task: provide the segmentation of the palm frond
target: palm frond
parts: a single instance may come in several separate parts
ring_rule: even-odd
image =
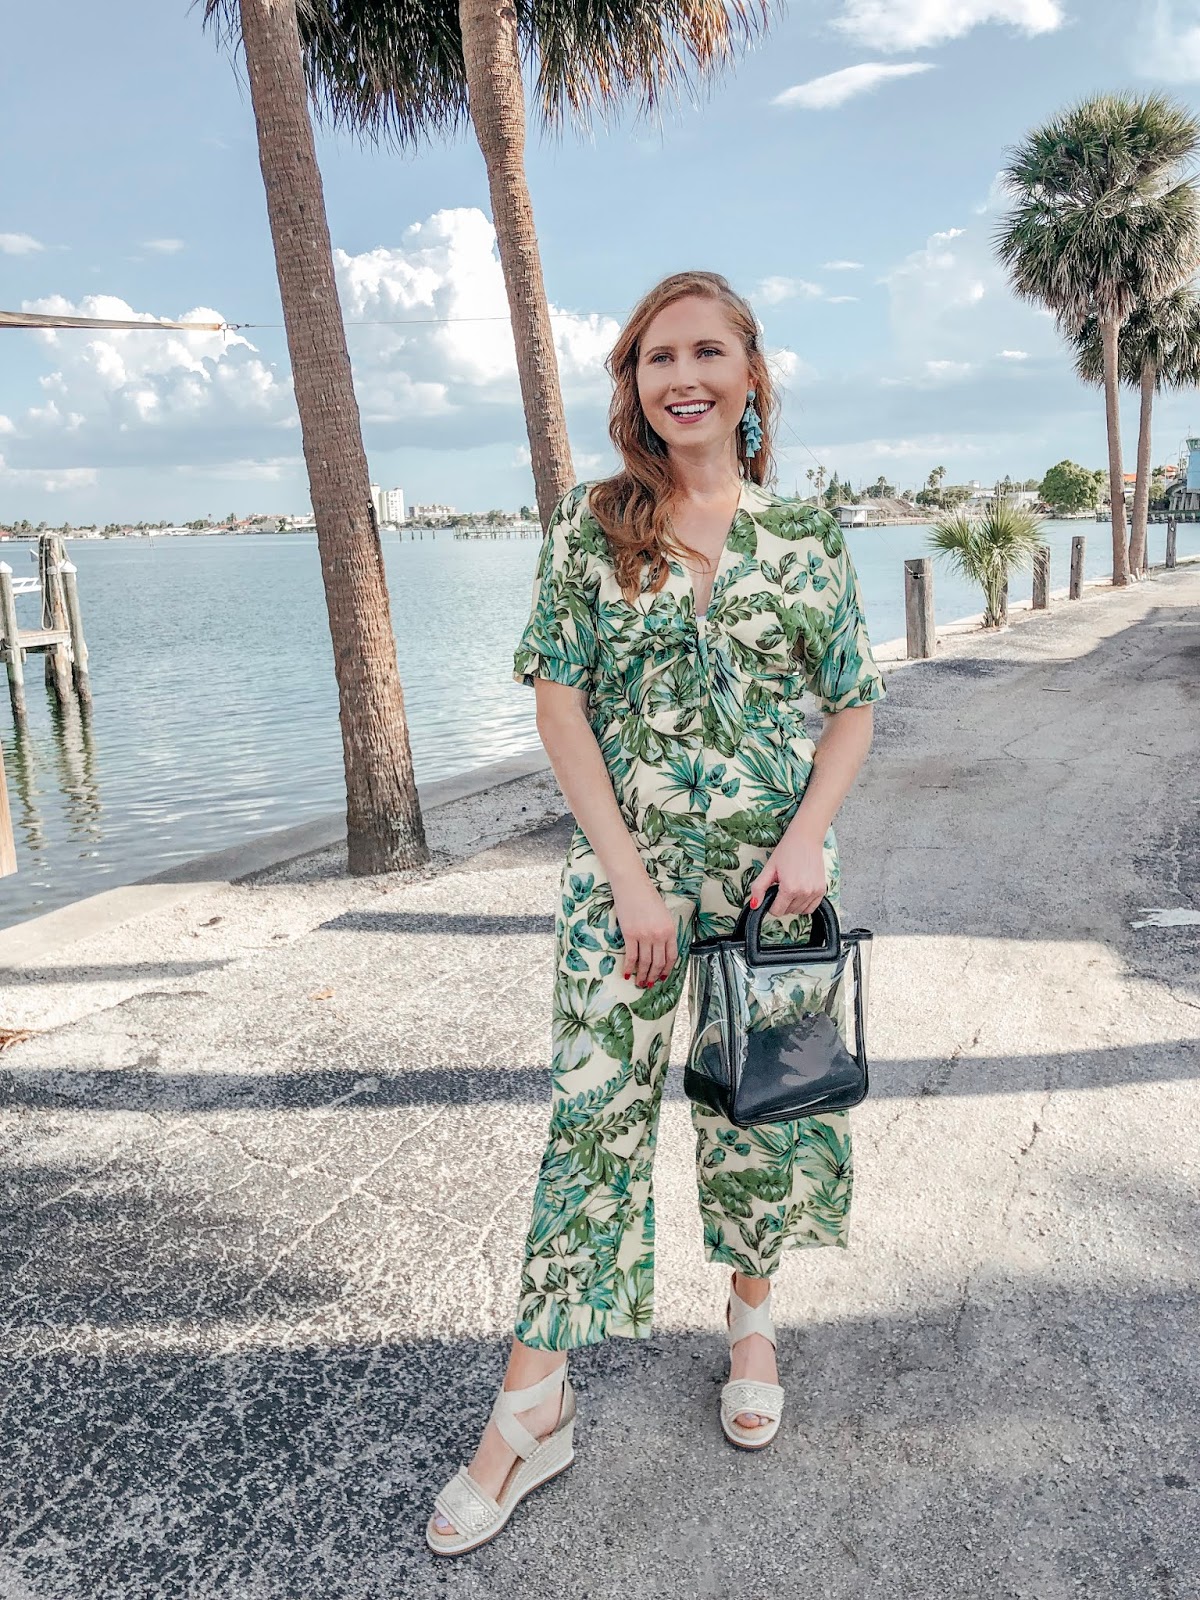
[[[983,589],[985,601],[984,626],[995,626],[1003,619],[1010,575],[1031,566],[1036,552],[1044,543],[1039,519],[1032,513],[1002,498],[988,506],[978,519],[961,511],[941,518],[931,526],[928,542],[935,555],[946,560],[965,580]]]
[[[596,116],[630,104],[638,114],[655,115],[668,98],[690,98],[767,28],[772,14],[771,0],[515,0],[521,54],[533,84],[532,105],[545,128],[557,133],[567,118],[585,130]],[[457,0],[298,0],[297,8],[306,77],[315,114],[329,124],[358,131],[371,139],[408,147],[460,133],[469,126],[469,102]],[[239,39],[238,0],[204,0],[205,18],[230,43]]]
[[[1200,352],[1197,335],[1200,328],[1200,293],[1189,283],[1151,302],[1138,304],[1122,327],[1119,354],[1120,382],[1137,388],[1148,365],[1155,374],[1155,389],[1176,385],[1175,371],[1195,370]],[[1103,385],[1103,351],[1099,320],[1093,316],[1086,319],[1071,340],[1077,373],[1083,382],[1098,387]]]
[[[1017,294],[1050,308],[1067,334],[1075,334],[1091,316],[1123,322],[1138,304],[1167,294],[1191,271],[1200,255],[1200,198],[1187,170],[1200,152],[1200,120],[1162,95],[1144,97],[1100,96],[1084,102],[1029,135],[1013,152],[1001,178],[1015,203],[996,231],[995,247]]]
[[[579,127],[588,128],[594,115],[627,103],[646,116],[657,114],[666,98],[690,98],[701,84],[733,61],[739,49],[748,46],[770,25],[770,0],[573,0],[517,0],[527,56],[536,63],[536,99],[543,123],[558,130],[567,114]]]

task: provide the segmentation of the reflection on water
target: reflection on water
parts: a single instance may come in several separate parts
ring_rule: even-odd
[[[27,659],[28,733],[16,733],[0,688],[0,727],[16,835],[19,873],[0,881],[0,927],[258,833],[342,809],[344,794],[336,688],[315,536],[71,541],[88,640],[95,703],[90,721],[41,690],[41,657]],[[511,680],[512,651],[527,614],[539,545],[535,540],[458,541],[445,533],[413,542],[392,533],[383,540],[417,778],[423,783],[537,747],[532,694]],[[878,641],[903,635],[903,560],[926,550],[923,527],[852,531],[850,538],[871,635]],[[1088,535],[1088,577],[1099,577],[1109,567],[1107,527],[1073,523],[1049,525],[1054,585],[1065,584],[1071,536]],[[935,582],[939,623],[979,610],[979,596],[938,564]],[[1200,525],[1179,527],[1180,555],[1200,553]],[[1161,560],[1162,527],[1150,528],[1152,558]],[[1013,602],[1029,597],[1029,575],[1013,583]],[[6,545],[6,560],[25,569],[26,556]]]
[[[60,842],[72,847],[76,859],[85,860],[99,855],[103,844],[102,811],[97,772],[95,742],[91,721],[74,700],[62,707],[47,688],[45,717],[30,718],[31,730],[11,729],[3,742],[14,830],[17,837],[19,870],[28,873],[32,886],[48,885],[53,874],[55,847]],[[56,815],[62,824],[61,841],[51,824]],[[31,712],[35,693],[33,684],[26,684]]]

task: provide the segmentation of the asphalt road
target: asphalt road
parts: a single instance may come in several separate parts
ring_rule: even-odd
[[[661,1600],[760,1592],[841,1600],[1018,1596],[1033,1600],[1190,1600],[1200,1592],[1200,1205],[1200,926],[1155,926],[1144,910],[1200,909],[1200,571],[1191,569],[1025,621],[1003,636],[954,638],[933,662],[893,673],[873,755],[840,825],[848,916],[878,932],[872,1003],[874,1095],[855,1115],[857,1182],[851,1249],[792,1254],[778,1282],[785,1425],[771,1450],[749,1457],[725,1446],[717,1421],[725,1274],[703,1262],[692,1185],[690,1133],[677,1075],[668,1091],[658,1162],[658,1315],[654,1337],[573,1356],[580,1411],[575,1468],[531,1499],[499,1541],[456,1564],[435,1564],[421,1541],[431,1493],[470,1451],[498,1383],[544,1121],[554,893],[568,826],[561,819],[413,875],[349,882],[328,853],[0,975],[0,1020],[39,1030],[0,1057],[4,1386],[0,1396],[0,1596],[7,1600],[359,1600],[437,1596]],[[550,816],[545,783],[529,779],[496,802]]]

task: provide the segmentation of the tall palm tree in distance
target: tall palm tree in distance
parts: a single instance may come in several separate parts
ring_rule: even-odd
[[[1113,584],[1128,583],[1129,568],[1119,416],[1119,344],[1121,329],[1137,305],[1163,296],[1190,274],[1198,253],[1200,206],[1188,167],[1200,150],[1200,124],[1190,111],[1162,96],[1104,95],[1085,101],[1030,134],[1012,151],[1002,179],[1015,204],[1000,226],[995,245],[1017,294],[1047,307],[1070,338],[1093,316],[1100,330],[1107,423],[1113,550]]]
[[[1193,286],[1185,284],[1154,301],[1136,306],[1123,327],[1120,344],[1119,373],[1122,383],[1140,392],[1137,464],[1129,550],[1130,575],[1139,576],[1145,569],[1152,452],[1152,412],[1154,396],[1164,388],[1195,386],[1200,368],[1200,295]],[[1075,336],[1076,368],[1082,380],[1098,386],[1103,383],[1103,347],[1098,320],[1090,317]]]
[[[581,125],[628,99],[651,115],[668,95],[692,89],[693,80],[723,66],[766,25],[770,0],[304,0],[298,16],[306,69],[317,114],[374,138],[387,138],[404,148],[472,126],[487,168],[497,246],[508,298],[539,513],[544,527],[556,502],[575,481],[524,157],[526,126],[523,62],[535,69],[536,108],[543,126],[556,132],[568,116]],[[232,0],[208,0],[209,7],[232,4]]]
[[[239,0],[237,21],[243,41],[305,459],[308,472],[333,647],[346,782],[350,872],[376,872],[422,863],[428,856],[413,770],[380,541],[370,496],[369,476],[334,272],[322,185],[308,112],[294,0]]]

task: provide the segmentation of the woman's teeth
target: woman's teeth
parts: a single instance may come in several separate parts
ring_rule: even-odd
[[[697,416],[705,413],[713,408],[713,401],[666,407],[672,415],[679,417]]]

